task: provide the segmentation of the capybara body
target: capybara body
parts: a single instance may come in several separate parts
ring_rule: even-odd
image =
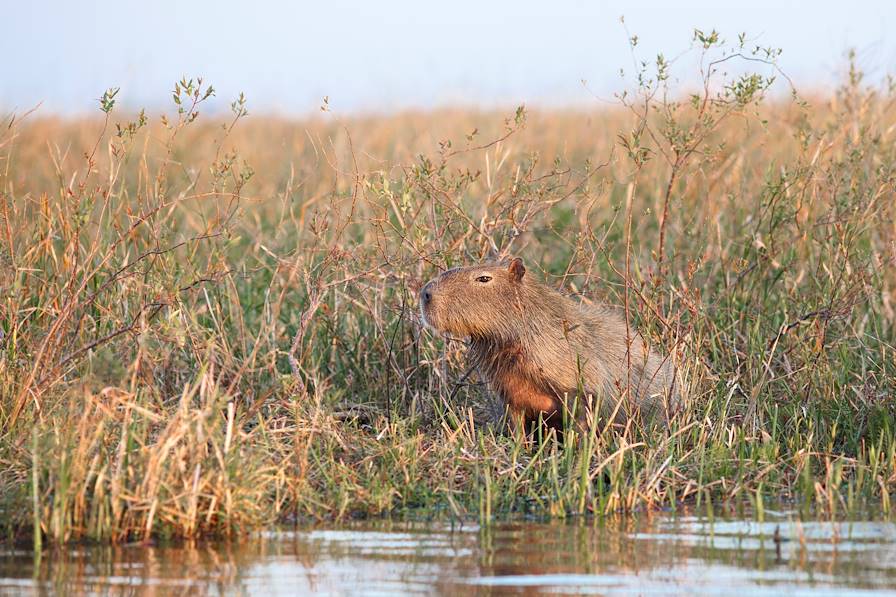
[[[577,421],[623,422],[637,413],[643,421],[664,422],[677,405],[680,393],[672,363],[651,349],[635,329],[628,327],[620,311],[607,306],[582,304],[540,283],[527,273],[520,259],[513,259],[507,264],[489,264],[448,270],[424,286],[420,293],[421,314],[429,326],[446,335],[469,339],[472,359],[490,386],[504,401],[514,424],[529,424],[540,419],[555,428],[562,428],[564,417],[574,409]]]

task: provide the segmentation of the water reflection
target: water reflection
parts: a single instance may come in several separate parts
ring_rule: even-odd
[[[166,546],[81,547],[46,552],[37,566],[29,550],[0,549],[0,593],[142,595],[252,594],[256,595],[441,593],[481,594],[504,593],[527,594],[554,593],[765,594],[794,593],[837,594],[896,589],[896,524],[889,522],[800,522],[784,516],[762,522],[653,515],[634,519],[577,524],[520,522],[482,527],[403,523],[384,523],[266,533],[243,542]]]

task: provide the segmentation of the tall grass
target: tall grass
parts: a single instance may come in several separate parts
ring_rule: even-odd
[[[888,514],[896,484],[896,317],[895,90],[865,85],[857,69],[830,96],[767,100],[775,53],[761,56],[766,74],[729,75],[718,38],[697,32],[704,86],[691,95],[672,87],[665,60],[641,68],[635,88],[610,109],[499,113],[453,110],[343,119],[329,112],[303,122],[250,116],[241,96],[228,119],[205,119],[202,106],[214,93],[202,80],[178,81],[173,115],[118,115],[113,89],[102,97],[100,119],[62,120],[33,114],[7,118],[0,136],[0,518],[6,539],[24,537],[35,527],[51,542],[229,534],[304,517],[337,519],[409,511],[431,516],[488,518],[523,512],[557,517],[739,501],[794,500],[830,516],[868,503]],[[522,443],[496,425],[500,409],[465,362],[463,344],[421,330],[415,291],[441,268],[517,254],[547,283],[576,295],[623,305],[634,323],[672,356],[691,387],[685,408],[666,429],[597,428],[573,441]]]

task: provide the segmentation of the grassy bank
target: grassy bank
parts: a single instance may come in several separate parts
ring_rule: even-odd
[[[693,93],[667,87],[663,63],[648,65],[638,86],[612,106],[590,111],[492,113],[458,110],[349,118],[328,112],[302,122],[247,115],[240,99],[227,120],[205,117],[210,87],[194,80],[177,84],[177,102],[168,117],[119,114],[109,92],[98,117],[67,121],[34,114],[5,120],[0,136],[0,518],[5,539],[26,538],[36,528],[51,542],[235,533],[301,517],[330,519],[413,510],[444,517],[601,514],[691,503],[792,499],[831,516],[868,503],[889,513],[896,486],[896,111],[894,90],[866,86],[854,69],[839,90],[812,98],[766,101],[768,63],[756,75],[728,76],[710,65],[715,42],[708,39],[707,86]],[[494,425],[496,406],[465,362],[463,344],[421,331],[415,291],[442,268],[511,254],[523,256],[530,271],[564,291],[629,307],[637,326],[676,361],[691,389],[684,410],[665,428],[604,429],[560,446],[548,441],[525,446]]]

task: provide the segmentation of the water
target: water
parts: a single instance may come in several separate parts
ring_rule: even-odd
[[[36,567],[31,551],[0,548],[0,594],[208,595],[229,594],[264,595],[339,594],[379,595],[437,593],[469,595],[512,593],[537,594],[736,594],[740,596],[794,594],[833,595],[896,593],[896,522],[801,522],[781,513],[762,522],[686,516],[654,515],[616,522],[562,523],[513,522],[490,526],[407,523],[384,523],[266,533],[241,542],[161,546],[132,545],[116,547],[83,546],[46,552]]]

